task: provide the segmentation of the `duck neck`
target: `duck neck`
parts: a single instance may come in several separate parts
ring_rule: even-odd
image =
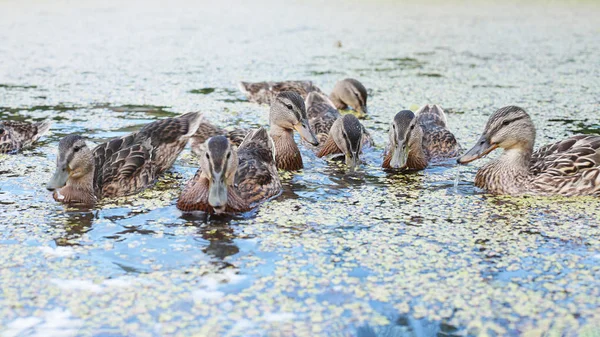
[[[77,178],[69,177],[65,186],[55,192],[54,196],[56,200],[66,203],[71,203],[94,204],[97,199],[94,190],[93,180],[94,176],[94,170],[92,166],[92,170],[82,176]]]
[[[421,170],[426,168],[428,164],[428,157],[423,148],[422,143],[419,139],[410,145],[406,164],[407,168],[415,170]]]
[[[210,214],[219,213],[231,213],[244,212],[251,209],[249,203],[240,196],[237,190],[234,186],[227,186],[227,204],[224,210],[217,211],[209,204],[208,200],[210,185],[210,181],[208,177],[202,173],[192,179],[184,189],[179,198],[176,206],[183,211],[202,211]]]
[[[499,158],[487,164],[477,172],[475,180],[475,185],[490,192],[504,194],[519,194],[528,189],[527,185],[530,175],[529,167],[532,154],[532,147],[525,148],[506,149]]]
[[[330,99],[337,109],[343,109],[347,108],[347,106],[340,98],[335,92],[332,92],[329,97]]]
[[[282,128],[276,125],[272,125],[271,128],[270,134],[273,140],[275,147],[275,156],[277,168],[288,171],[295,171],[303,168],[302,158],[298,147],[293,138],[293,130]]]

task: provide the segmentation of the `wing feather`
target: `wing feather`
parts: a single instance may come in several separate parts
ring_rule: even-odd
[[[600,195],[600,136],[588,135],[577,135],[561,141],[541,147],[532,155],[530,170],[533,176],[532,183],[534,189],[550,194],[573,195]]]
[[[101,186],[102,196],[109,197],[127,195],[139,192],[153,182],[157,177],[155,167],[152,163],[152,149],[149,141],[142,144],[135,144],[130,147],[122,149],[114,153],[105,163],[102,168],[102,180],[98,183]]]

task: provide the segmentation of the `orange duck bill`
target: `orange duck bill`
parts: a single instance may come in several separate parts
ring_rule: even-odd
[[[499,146],[496,144],[491,144],[485,135],[482,135],[478,141],[475,146],[474,146],[464,154],[456,160],[460,164],[466,164],[482,157],[483,157],[497,148]]]

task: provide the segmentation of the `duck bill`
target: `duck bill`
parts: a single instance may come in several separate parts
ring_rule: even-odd
[[[357,153],[347,153],[345,156],[345,162],[348,167],[351,170],[349,171],[354,171],[357,167],[359,164],[359,157]]]
[[[213,172],[213,175],[209,189],[208,203],[218,212],[224,210],[227,204],[228,199],[227,194],[227,187],[224,178],[223,173],[215,174]]]
[[[316,146],[319,145],[319,141],[317,140],[316,136],[310,127],[307,121],[303,121],[302,123],[299,123],[293,127],[299,133],[300,137],[312,145]]]
[[[393,168],[401,168],[405,167],[408,159],[408,149],[403,149],[403,143],[401,142],[393,149],[392,153],[392,157],[390,162],[390,166]]]
[[[48,183],[46,187],[48,190],[53,191],[59,188],[61,188],[65,186],[67,182],[69,174],[66,168],[62,167],[57,167],[55,172],[54,174]]]
[[[366,105],[365,106],[361,106],[358,111],[358,114],[357,118],[362,119],[366,118],[368,115],[368,109]]]
[[[456,160],[460,164],[466,164],[482,157],[499,147],[495,144],[491,144],[483,134],[478,141],[475,146],[474,146],[464,154]]]

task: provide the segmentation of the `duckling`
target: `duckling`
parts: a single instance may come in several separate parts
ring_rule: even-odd
[[[0,153],[8,153],[15,154],[23,148],[30,146],[48,131],[51,125],[51,121],[47,120],[42,122],[32,123],[13,121],[4,121],[0,122]]]
[[[203,145],[202,149],[203,155],[200,156],[200,167],[195,175],[187,184],[180,196],[176,206],[183,211],[203,211],[207,213],[231,213],[244,212],[256,207],[259,203],[279,194],[282,188],[275,161],[275,147],[271,138],[264,127],[249,132],[237,150],[225,136],[221,135],[209,138]]]
[[[505,149],[502,155],[486,164],[478,170],[475,179],[476,186],[494,194],[519,195],[549,195],[578,196],[587,195],[600,196],[600,136],[588,135],[576,135],[555,143],[541,147],[537,151],[533,151],[536,134],[535,127],[529,115],[522,108],[515,106],[508,106],[500,109],[490,116],[483,133],[475,145],[457,160],[459,164],[465,164],[485,156],[497,148]]]
[[[425,105],[418,110],[416,116],[411,110],[403,110],[396,114],[391,124],[389,134],[389,143],[384,155],[383,168],[392,169],[421,170],[427,167],[429,163],[459,156],[462,148],[448,127],[445,113],[439,105]]]
[[[298,147],[293,138],[293,131],[296,130],[302,139],[317,147],[319,143],[308,121],[304,102],[301,96],[294,92],[289,91],[279,92],[271,105],[269,115],[270,135],[275,143],[276,163],[278,168],[287,171],[293,171],[303,169],[303,161]],[[198,146],[209,138],[219,134],[228,136],[229,140],[234,144],[238,144],[241,135],[245,135],[250,131],[246,129],[238,129],[227,132],[207,122],[203,122],[194,136],[192,146],[192,151],[196,154],[202,153]]]
[[[247,95],[248,99],[252,102],[260,104],[271,104],[276,97],[280,92],[289,91],[294,92],[305,98],[308,93],[313,91],[322,92],[312,81],[308,81],[290,80],[292,81],[274,82],[240,82],[239,87],[242,92]]]
[[[362,153],[363,141],[366,137],[363,132],[363,127],[355,115],[347,114],[337,119],[332,125],[327,138],[323,145],[317,153],[317,157],[319,158],[335,154],[342,153],[345,155],[345,162],[350,170],[354,170],[360,162],[360,154]]]
[[[57,158],[57,166],[54,175],[47,186],[48,190],[53,191],[53,196],[56,201],[68,204],[78,204],[93,205],[99,198],[124,196],[137,193],[154,183],[160,174],[170,168],[186,144],[188,140],[196,131],[201,120],[201,113],[193,112],[174,118],[163,119],[146,125],[139,131],[123,137],[113,139],[97,146],[92,150],[86,144],[85,140],[80,135],[67,135],[59,143],[59,154]]]
[[[347,78],[337,82],[330,96],[331,101],[333,102],[337,109],[348,109],[349,107],[358,112],[359,116],[358,117],[364,118],[368,113],[367,102],[368,94],[366,89],[362,83],[355,79]]]
[[[372,142],[370,136],[364,127],[355,116],[350,114],[342,116],[327,96],[321,93],[312,92],[306,97],[307,114],[309,118],[309,123],[312,129],[317,133],[317,137],[321,145],[317,149],[317,157],[323,157],[336,154],[344,154],[347,166],[352,170],[357,166],[360,161],[359,156],[364,146],[369,146]]]
[[[242,92],[246,94],[249,100],[261,104],[263,103],[270,104],[279,92],[286,91],[293,91],[306,98],[309,92],[315,92],[322,93],[321,89],[314,85],[312,81],[286,81],[282,82],[260,82],[254,83],[244,82],[240,82],[240,88]],[[368,92],[362,83],[355,79],[347,78],[336,83],[330,96],[330,98],[336,109],[346,109],[350,106],[359,113],[359,116],[365,117],[368,113],[367,104]]]

